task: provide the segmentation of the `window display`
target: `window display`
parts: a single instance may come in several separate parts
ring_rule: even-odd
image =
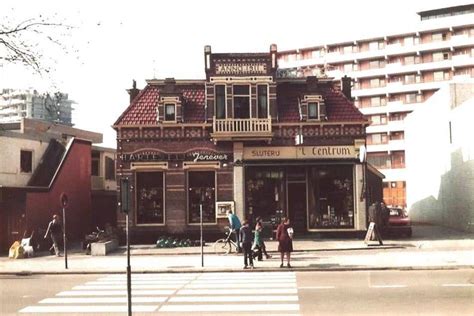
[[[203,216],[203,223],[216,223],[215,200],[215,171],[190,171],[188,174],[188,223],[200,223],[200,205],[202,202]]]
[[[349,165],[345,166],[339,165],[337,166],[314,166],[309,169],[308,185],[309,229],[342,228],[354,228],[353,168]]]
[[[246,169],[246,179],[245,186],[246,190],[245,194],[246,198],[246,215],[250,218],[254,218],[258,216],[262,217],[264,221],[274,221],[277,225],[279,222],[279,218],[284,215],[285,205],[285,187],[284,168],[276,168],[250,167]]]
[[[163,204],[164,200],[163,193],[163,172],[141,172],[137,174],[137,224],[164,224],[164,208]]]

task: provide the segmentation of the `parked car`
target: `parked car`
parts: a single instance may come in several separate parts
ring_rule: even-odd
[[[412,230],[411,221],[405,209],[400,207],[389,207],[390,213],[389,212],[388,231],[391,233],[403,236],[412,237]]]

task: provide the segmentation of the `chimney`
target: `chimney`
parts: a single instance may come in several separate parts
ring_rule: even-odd
[[[309,76],[306,78],[307,90],[309,92],[317,92],[319,91],[318,84],[318,78],[315,76]]]
[[[352,101],[351,90],[352,83],[352,79],[346,75],[345,76],[341,78],[342,91],[346,98]]]
[[[132,82],[132,89],[127,90],[130,96],[130,104],[133,101],[140,91],[140,90],[136,88],[136,82],[134,79]]]
[[[276,69],[277,67],[277,46],[276,44],[272,44],[270,45],[271,63],[272,63],[271,67],[272,69]]]
[[[205,72],[207,73],[210,69],[210,56],[212,52],[211,47],[210,45],[206,45],[204,48],[205,66]]]
[[[176,82],[174,78],[166,78],[164,82],[164,86],[163,91],[165,93],[172,94],[175,92]]]

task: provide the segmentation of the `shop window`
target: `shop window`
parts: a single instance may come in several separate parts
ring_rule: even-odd
[[[315,102],[309,102],[308,105],[308,119],[318,120],[319,118],[319,103]]]
[[[32,151],[22,150],[21,149],[20,156],[20,169],[22,173],[31,173],[32,171]]]
[[[246,118],[250,118],[250,85],[233,85],[233,100],[234,114],[234,118],[240,118],[244,119]]]
[[[140,172],[136,174],[137,184],[137,216],[136,220],[137,224],[164,224],[164,201],[163,178],[164,180],[163,172]]]
[[[257,102],[258,114],[258,118],[267,118],[268,116],[268,85],[257,85]]]
[[[165,104],[165,115],[164,120],[167,121],[176,121],[176,108],[175,104]]]
[[[108,180],[115,180],[115,160],[109,157],[105,157],[105,179]]]
[[[188,223],[193,224],[200,223],[200,206],[202,203],[202,211],[203,223],[216,223],[215,202],[215,171],[190,171],[188,174]]]
[[[340,165],[338,166],[325,166],[311,167],[309,171],[308,188],[308,201],[309,229],[351,228],[354,228],[354,202],[353,179],[353,169],[351,165]]]
[[[226,86],[224,85],[216,85],[215,88],[215,104],[216,118],[218,119],[222,119],[226,118],[226,93],[225,95]]]
[[[91,175],[94,176],[100,176],[100,152],[96,151],[93,151],[91,155]]]
[[[261,216],[266,221],[271,221],[275,224],[278,224],[285,208],[285,190],[284,171],[282,168],[274,167],[273,168],[267,167],[247,167],[245,174],[245,182],[246,214],[247,217],[252,217]]]

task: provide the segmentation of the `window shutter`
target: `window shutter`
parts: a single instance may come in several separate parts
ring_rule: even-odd
[[[319,110],[320,120],[326,120],[327,118],[326,110],[326,106],[324,102],[320,102],[319,105]]]

